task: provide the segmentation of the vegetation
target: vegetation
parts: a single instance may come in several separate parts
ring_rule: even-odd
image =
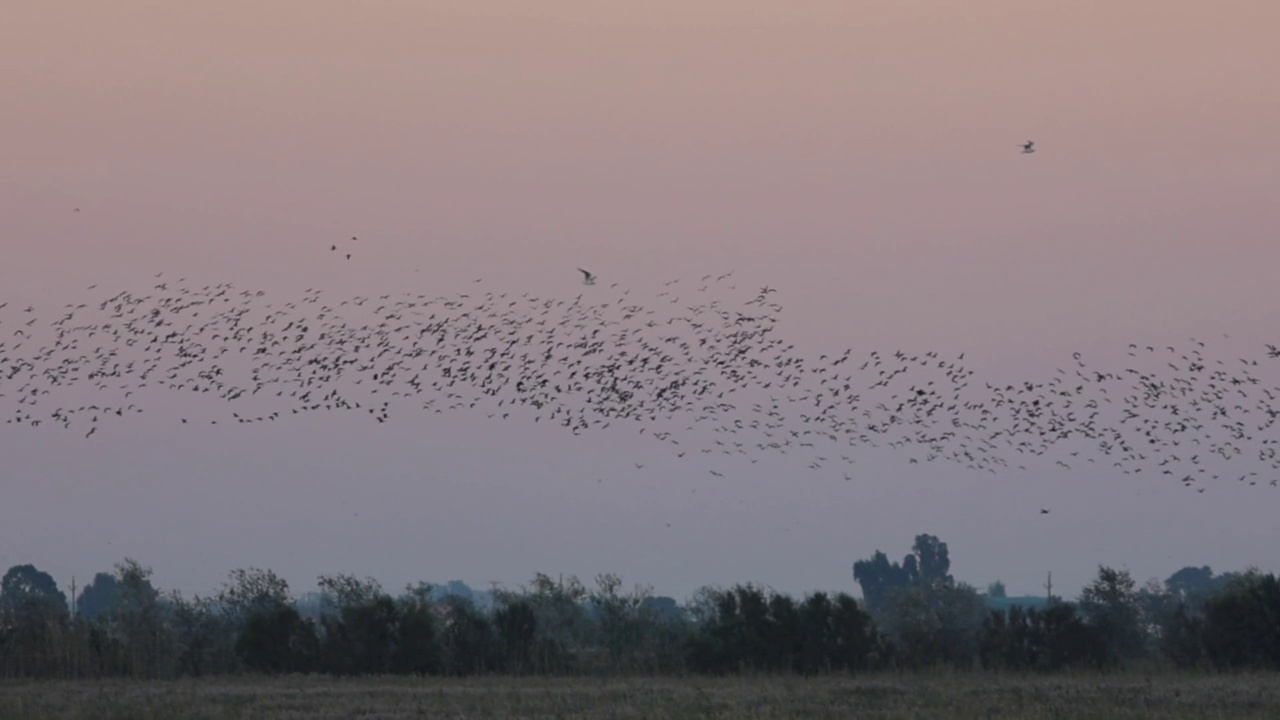
[[[154,587],[150,570],[130,559],[96,577],[70,602],[51,577],[32,565],[14,566],[0,579],[0,679],[161,679],[235,675],[418,676],[818,676],[847,677],[873,671],[1059,673],[1163,668],[1181,670],[1280,671],[1280,580],[1254,571],[1217,576],[1208,568],[1188,568],[1140,588],[1126,571],[1103,566],[1073,604],[1052,597],[1037,606],[1013,602],[996,582],[984,593],[951,577],[948,546],[931,535],[920,535],[902,562],[891,562],[882,551],[853,565],[865,601],[843,594],[812,593],[800,599],[753,585],[703,589],[683,605],[638,586],[627,590],[618,576],[601,574],[590,587],[573,578],[558,581],[540,573],[524,588],[479,594],[457,583],[443,589],[421,584],[392,594],[373,580],[343,575],[319,577],[319,593],[301,602],[283,579],[266,569],[235,569],[216,596],[188,598]]]
[[[173,681],[0,681],[0,718],[155,720],[259,718],[263,720],[378,718],[536,719],[707,718],[730,720],[947,718],[951,720],[1014,718],[1021,720],[1081,720],[1133,718],[1267,720],[1280,716],[1280,686],[1273,675],[1240,674],[1227,676],[1110,674],[1105,676],[1037,675],[1028,676],[927,673],[914,676],[734,677],[645,678],[518,678],[495,676],[480,678],[333,678],[312,676],[226,677]]]

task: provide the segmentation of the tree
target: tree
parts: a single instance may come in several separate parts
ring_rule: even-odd
[[[1088,622],[1099,630],[1106,640],[1113,659],[1129,659],[1142,655],[1145,648],[1145,635],[1141,623],[1141,612],[1136,584],[1129,572],[1100,565],[1097,578],[1083,589],[1079,601],[1080,608]]]
[[[60,591],[51,576],[29,564],[11,567],[0,580],[0,672],[10,675],[40,675],[52,673],[59,664],[58,644],[68,625],[68,609],[65,595]]]
[[[123,673],[142,678],[159,677],[163,665],[161,656],[166,650],[166,631],[160,594],[150,582],[152,570],[129,558],[116,565],[116,587],[115,602],[101,618],[109,639],[120,654],[115,661],[120,663]]]
[[[503,656],[508,660],[508,670],[520,675],[533,667],[533,651],[537,627],[537,620],[531,604],[523,598],[504,597],[500,605],[493,615],[493,624],[497,632],[498,640],[502,644]]]
[[[899,659],[902,664],[918,668],[938,664],[966,667],[978,659],[982,624],[987,612],[984,600],[975,589],[967,585],[938,581],[894,589],[877,614],[880,626],[897,645]]]
[[[258,672],[271,673],[303,672],[307,670],[317,642],[315,632],[311,624],[302,619],[296,608],[289,603],[270,606],[257,606],[245,612],[235,646],[236,653],[248,668]]]
[[[901,564],[891,563],[883,552],[877,550],[870,559],[855,562],[853,568],[854,579],[861,586],[864,598],[873,612],[880,607],[893,589],[924,584],[951,584],[955,581],[949,573],[950,563],[948,545],[932,535],[922,534],[915,537],[911,553],[905,556]]]
[[[66,596],[58,587],[52,576],[30,564],[12,566],[0,580],[0,612],[14,613],[35,603],[46,609],[60,609],[64,614],[68,607]]]
[[[978,640],[986,610],[982,597],[972,587],[957,584],[950,573],[949,547],[932,534],[916,535],[911,552],[905,556],[901,564],[890,563],[883,552],[877,551],[871,559],[854,563],[854,578],[862,586],[864,598],[877,624],[897,646],[899,659],[904,663],[919,666],[942,662],[966,666],[978,658]]]
[[[1167,590],[1180,600],[1186,600],[1195,595],[1210,593],[1217,589],[1212,569],[1208,565],[1200,567],[1184,567],[1169,576],[1164,583]]]
[[[117,576],[103,572],[98,572],[90,583],[83,588],[76,602],[76,612],[79,617],[92,620],[109,611],[116,601],[119,590]]]
[[[440,664],[439,651],[437,643],[437,625],[431,595],[432,587],[426,584],[420,584],[415,587],[406,588],[405,594],[398,600],[398,610],[399,620],[396,627],[396,639],[392,662],[394,671],[422,675],[438,672]]]
[[[1177,612],[1180,607],[1185,607],[1185,603],[1176,595],[1168,590],[1167,585],[1153,578],[1148,580],[1137,593],[1141,627],[1159,644],[1171,632],[1176,619]]]
[[[1238,669],[1249,668],[1274,670],[1280,668],[1280,579],[1273,575],[1262,575],[1255,570],[1247,573],[1232,581],[1219,593],[1205,603],[1202,642],[1209,658],[1217,667]]]
[[[863,597],[870,608],[874,609],[880,607],[891,590],[908,585],[912,576],[901,564],[891,563],[883,552],[877,550],[869,560],[860,560],[853,564],[853,579],[861,586]]]
[[[643,607],[660,621],[678,622],[686,620],[686,614],[684,610],[674,598],[667,596],[653,596],[644,598]]]
[[[691,663],[697,671],[717,673],[760,672],[769,670],[769,597],[762,588],[749,584],[735,586],[728,589],[702,588],[696,596],[693,611],[698,620],[698,630],[691,643]]]
[[[992,598],[1003,599],[1007,597],[1006,586],[1000,581],[994,581],[988,585],[986,596]]]
[[[359,579],[350,575],[340,574],[331,576],[323,575],[319,577],[318,583],[320,590],[324,597],[324,603],[327,609],[332,609],[369,603],[383,594],[380,583],[372,578]]]
[[[634,668],[643,664],[650,658],[652,649],[648,644],[659,622],[658,616],[646,602],[652,597],[652,587],[636,585],[630,593],[621,592],[622,580],[618,575],[607,573],[596,576],[597,589],[589,594],[588,600],[599,634],[599,643],[604,647],[613,666],[628,665]]]
[[[229,573],[229,579],[218,595],[218,600],[232,616],[246,617],[256,612],[273,612],[283,607],[292,605],[288,583],[271,571],[255,568],[234,570]]]
[[[865,669],[878,646],[878,639],[871,625],[871,618],[859,608],[852,597],[842,592],[830,597],[826,593],[819,592],[808,595],[796,608],[792,637],[779,640],[788,643],[794,648],[793,670],[806,676],[833,671],[849,671]],[[775,618],[779,615],[775,605]]]
[[[835,595],[831,602],[830,619],[832,626],[831,640],[832,644],[828,650],[831,667],[838,670],[866,670],[885,654],[882,639],[876,630],[871,616],[863,610],[852,596],[842,592]]]
[[[441,635],[442,663],[446,672],[461,676],[481,674],[494,670],[501,663],[499,649],[492,625],[486,616],[476,610],[470,600],[457,596],[451,596],[446,600],[447,618]]]
[[[379,583],[371,578],[360,580],[351,575],[320,576],[319,585],[326,598],[327,613],[324,621],[327,658],[338,663],[337,671],[350,674],[390,673],[395,651],[398,632],[399,608],[393,598],[383,592]]]
[[[1164,655],[1180,668],[1191,668],[1201,664],[1205,656],[1204,638],[1206,622],[1202,614],[1192,610],[1184,603],[1179,602],[1174,608],[1167,622],[1161,629],[1159,645]]]
[[[540,669],[547,672],[568,670],[575,653],[592,644],[596,630],[586,613],[584,602],[588,597],[588,591],[578,578],[574,576],[558,581],[542,573],[536,573],[529,587],[525,588],[523,597],[530,603],[536,618],[536,661]]]
[[[1050,672],[1070,668],[1099,669],[1108,657],[1105,639],[1097,629],[1083,622],[1073,606],[1059,602],[1044,609],[1026,608],[1015,605],[1003,610],[991,610],[983,626],[980,654],[983,668],[1001,670]]]
[[[1224,589],[1231,582],[1244,576],[1236,571],[1215,575],[1209,566],[1195,567],[1188,566],[1179,570],[1166,579],[1164,583],[1166,589],[1174,602],[1184,604],[1193,612],[1198,612],[1208,598]]]
[[[922,582],[931,583],[953,584],[954,580],[949,573],[950,564],[948,547],[946,543],[942,542],[935,536],[926,534],[916,536],[912,549],[918,565],[919,578]]]
[[[189,676],[198,677],[209,673],[239,670],[238,663],[244,660],[236,651],[240,627],[227,614],[222,604],[211,598],[196,597],[190,600],[184,599],[178,592],[174,591],[168,595],[167,604],[169,611],[172,641],[175,645],[173,673],[179,676]]]
[[[694,671],[719,673],[762,672],[795,672],[810,674],[833,670],[852,670],[866,668],[879,644],[870,619],[851,596],[841,593],[832,598],[820,593],[812,594],[798,603],[793,598],[752,585],[738,585],[728,589],[705,588],[699,592],[695,612],[700,621],[689,643],[689,664]]]
[[[235,645],[236,655],[252,670],[269,673],[295,672],[307,670],[318,641],[313,626],[302,618],[290,596],[287,582],[269,570],[252,568],[233,570],[217,598],[227,617],[239,629]]]

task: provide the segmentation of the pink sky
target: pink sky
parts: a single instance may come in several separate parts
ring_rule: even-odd
[[[638,288],[735,268],[744,285],[775,285],[787,307],[783,329],[806,347],[966,352],[995,377],[1046,377],[1076,349],[1104,355],[1135,341],[1232,334],[1232,352],[1276,341],[1280,256],[1276,2],[974,0],[879,2],[462,2],[52,0],[16,4],[0,13],[0,299],[55,307],[88,298],[82,287],[135,288],[159,270],[291,295],[315,285],[335,295],[416,289],[451,293],[475,278],[516,291],[573,292],[577,265]],[[584,575],[611,569],[679,596],[702,582],[765,581],[787,590],[848,587],[850,562],[879,548],[900,556],[918,531],[950,541],[958,575],[977,584],[1002,577],[1013,591],[1036,591],[1046,568],[1076,587],[1103,561],[1162,578],[1183,564],[1266,565],[1279,537],[1273,493],[1224,486],[1190,498],[1175,482],[1062,472],[990,477],[872,457],[863,484],[833,484],[782,464],[732,478],[739,502],[691,506],[679,465],[623,435],[609,452],[529,428],[435,418],[377,431],[343,418],[311,419],[265,431],[181,435],[159,419],[97,438],[1,430],[0,567],[30,558],[62,579],[87,576],[128,554],[156,567],[157,582],[205,591],[234,566],[269,565],[303,588],[320,572],[375,574],[394,585],[416,578],[521,581],[537,570]],[[631,467],[630,454],[651,454],[662,475],[595,487],[598,474]],[[366,243],[352,263],[333,263],[327,245],[356,234]],[[799,529],[759,536],[770,511],[798,521]],[[467,551],[441,548],[466,526]],[[1051,521],[1026,512],[1056,502]],[[1018,154],[1023,141],[1037,140],[1037,155]]]

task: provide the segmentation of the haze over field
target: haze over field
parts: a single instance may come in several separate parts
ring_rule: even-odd
[[[335,302],[358,295],[519,293],[587,302],[625,290],[653,304],[667,281],[736,272],[709,293],[733,308],[763,285],[779,289],[777,334],[803,353],[964,354],[977,383],[1047,382],[1079,352],[1099,367],[1124,369],[1129,344],[1186,347],[1195,336],[1215,359],[1264,358],[1277,333],[1279,97],[1267,84],[1280,8],[1260,2],[1030,4],[1013,0],[899,3],[656,2],[633,6],[581,2],[257,3],[67,2],[7,8],[0,23],[0,301],[54,320],[64,305],[152,289],[158,271],[194,286],[229,282],[283,304],[316,287]],[[608,570],[678,597],[703,584],[754,580],[790,591],[855,588],[849,566],[878,548],[896,556],[924,531],[949,542],[956,577],[979,585],[1003,579],[1012,594],[1039,593],[1046,570],[1069,596],[1105,562],[1161,578],[1186,565],[1273,570],[1280,533],[1273,487],[1225,480],[1190,489],[1153,468],[1134,476],[1104,463],[1067,469],[1044,460],[992,474],[945,462],[910,464],[900,452],[852,447],[855,465],[815,471],[793,458],[767,452],[716,477],[629,427],[575,437],[559,428],[472,412],[399,412],[378,424],[363,413],[296,415],[272,424],[179,425],[174,418],[221,413],[218,406],[163,392],[147,397],[147,412],[85,434],[5,424],[0,432],[0,567],[32,561],[66,584],[132,556],[155,568],[158,584],[200,592],[217,588],[231,567],[271,567],[303,590],[321,573],[373,574],[390,588],[421,579],[522,583],[536,571],[590,576]],[[1255,373],[1276,386],[1278,360]],[[582,287],[578,266],[598,274],[597,286]],[[699,426],[690,442],[712,443],[713,430]]]

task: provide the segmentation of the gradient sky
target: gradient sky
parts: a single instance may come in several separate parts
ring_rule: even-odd
[[[0,301],[54,308],[122,289],[144,289],[155,271],[264,290],[283,301],[314,285],[332,297],[420,289],[436,295],[464,290],[475,277],[504,290],[575,294],[579,264],[644,293],[671,279],[735,270],[741,287],[775,286],[786,309],[779,331],[813,354],[833,349],[965,352],[983,380],[1046,379],[1076,351],[1119,358],[1128,342],[1213,337],[1224,355],[1277,341],[1280,252],[1280,98],[1275,79],[1280,3],[1110,0],[694,1],[289,0],[212,2],[45,0],[7,5],[0,16]],[[1276,489],[1222,484],[1198,495],[1167,479],[1044,467],[992,476],[871,451],[860,458],[856,483],[770,458],[714,484],[630,431],[583,437],[469,416],[399,414],[388,427],[345,416],[304,418],[268,427],[173,428],[177,399],[161,398],[149,418],[106,427],[94,437],[0,425],[0,567],[31,560],[67,585],[130,555],[155,569],[158,585],[209,593],[233,567],[272,567],[304,591],[319,573],[374,575],[393,589],[415,580],[521,583],[536,571],[585,577],[610,570],[679,598],[703,583],[762,582],[786,591],[853,588],[849,564],[879,548],[899,559],[920,531],[949,542],[956,576],[979,585],[1002,578],[1013,593],[1040,593],[1046,570],[1069,595],[1105,563],[1162,578],[1184,565],[1280,570]],[[356,234],[363,245],[351,263],[335,262],[327,246]],[[1037,140],[1037,155],[1018,154],[1023,141]]]

